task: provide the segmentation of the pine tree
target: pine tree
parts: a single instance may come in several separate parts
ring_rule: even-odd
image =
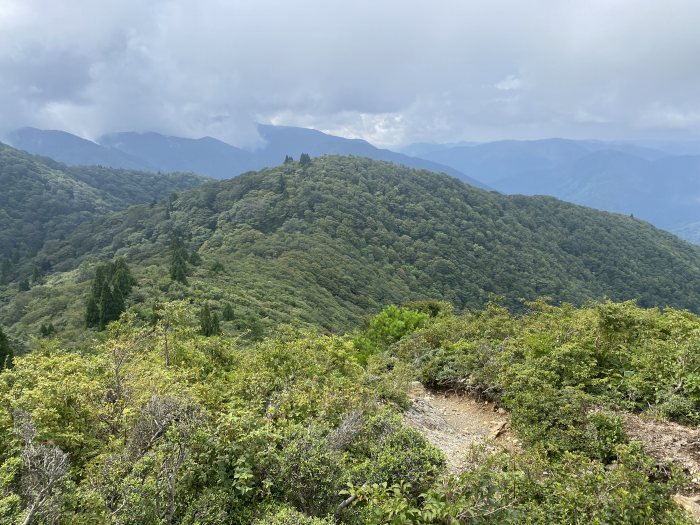
[[[98,326],[100,330],[104,329],[109,322],[118,318],[119,313],[117,309],[113,291],[109,285],[105,285],[102,289],[98,304],[100,313],[100,317]]]
[[[14,356],[13,351],[10,344],[8,339],[0,326],[0,371],[6,368],[10,368],[12,365],[12,361]]]
[[[290,164],[294,162],[294,161],[293,157],[289,155],[285,155],[284,164]]]
[[[29,291],[30,287],[29,280],[25,278],[18,283],[18,291],[22,292],[23,291]]]
[[[300,161],[299,159],[300,166],[305,167],[309,166],[311,163],[311,159],[310,155],[306,153],[302,153],[300,156]]]

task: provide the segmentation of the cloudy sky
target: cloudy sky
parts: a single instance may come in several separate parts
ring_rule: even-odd
[[[343,136],[362,137],[378,145],[393,146],[418,141],[438,142],[560,136],[576,138],[700,138],[700,2],[696,0],[279,0],[60,0],[0,0],[0,132],[23,125],[66,130],[92,139],[107,131],[150,130],[191,137],[210,135],[244,146],[256,143],[255,122],[312,127]]]

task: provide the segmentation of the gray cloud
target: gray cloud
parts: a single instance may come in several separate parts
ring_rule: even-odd
[[[187,136],[212,135],[238,144],[255,145],[255,121],[308,126],[347,136],[359,136],[384,146],[421,140],[443,141],[554,136],[611,138],[697,136],[700,131],[700,70],[695,63],[700,52],[700,4],[694,0],[496,0],[486,1],[442,0],[433,2],[412,0],[178,1],[0,0],[0,109],[3,129],[26,125],[64,129],[90,138],[112,130],[151,130]]]

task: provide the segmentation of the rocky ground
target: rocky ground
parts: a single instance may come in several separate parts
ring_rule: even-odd
[[[517,442],[510,433],[509,418],[504,409],[498,409],[491,403],[481,401],[468,396],[427,391],[420,383],[413,383],[410,394],[412,405],[406,412],[404,417],[409,425],[423,433],[428,441],[438,448],[445,454],[450,472],[457,473],[465,466],[468,453],[473,445],[484,444],[493,448],[517,446]]]

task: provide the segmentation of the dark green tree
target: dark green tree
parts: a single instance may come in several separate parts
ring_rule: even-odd
[[[137,283],[131,272],[125,259],[121,257],[112,262],[100,265],[96,268],[95,275],[86,305],[85,320],[87,327],[95,327],[101,330],[110,322],[118,319],[121,314],[126,308],[126,300],[133,288]]]
[[[87,327],[96,327],[100,325],[100,311],[95,297],[92,293],[88,299],[86,306],[85,321]]]
[[[11,346],[7,337],[0,326],[0,370],[11,367],[13,358],[13,351]]]
[[[222,316],[224,321],[233,321],[235,316],[233,307],[230,303],[226,303],[223,309]]]
[[[25,291],[29,291],[30,289],[30,285],[29,280],[25,278],[18,283],[18,289],[20,292]]]
[[[179,282],[186,285],[188,284],[187,278],[188,272],[187,262],[188,256],[182,240],[179,236],[173,235],[171,238],[171,250],[170,273],[171,280]]]
[[[198,251],[197,250],[193,250],[190,255],[189,260],[190,264],[194,265],[192,266],[197,266],[201,265],[202,261],[201,256],[200,256]]]
[[[200,311],[199,315],[200,325],[200,333],[205,336],[212,336],[220,334],[220,324],[218,315],[216,312],[212,312],[208,304],[205,304]]]
[[[109,285],[105,285],[102,289],[98,305],[100,312],[100,316],[99,329],[104,329],[108,323],[119,318],[119,315],[123,309],[123,300],[120,300],[120,294]]]
[[[302,167],[306,167],[310,165],[311,163],[311,159],[310,155],[306,153],[301,153],[299,162]]]
[[[123,299],[124,299],[130,294],[132,289],[136,284],[136,280],[133,276],[124,257],[119,257],[114,261],[112,269],[112,276],[111,280],[115,289],[119,291]]]
[[[284,164],[290,164],[294,162],[294,161],[293,157],[289,155],[285,155]]]
[[[48,337],[54,334],[55,332],[55,328],[53,324],[51,323],[47,323],[49,324],[42,324],[40,328],[40,335],[43,337]]]

